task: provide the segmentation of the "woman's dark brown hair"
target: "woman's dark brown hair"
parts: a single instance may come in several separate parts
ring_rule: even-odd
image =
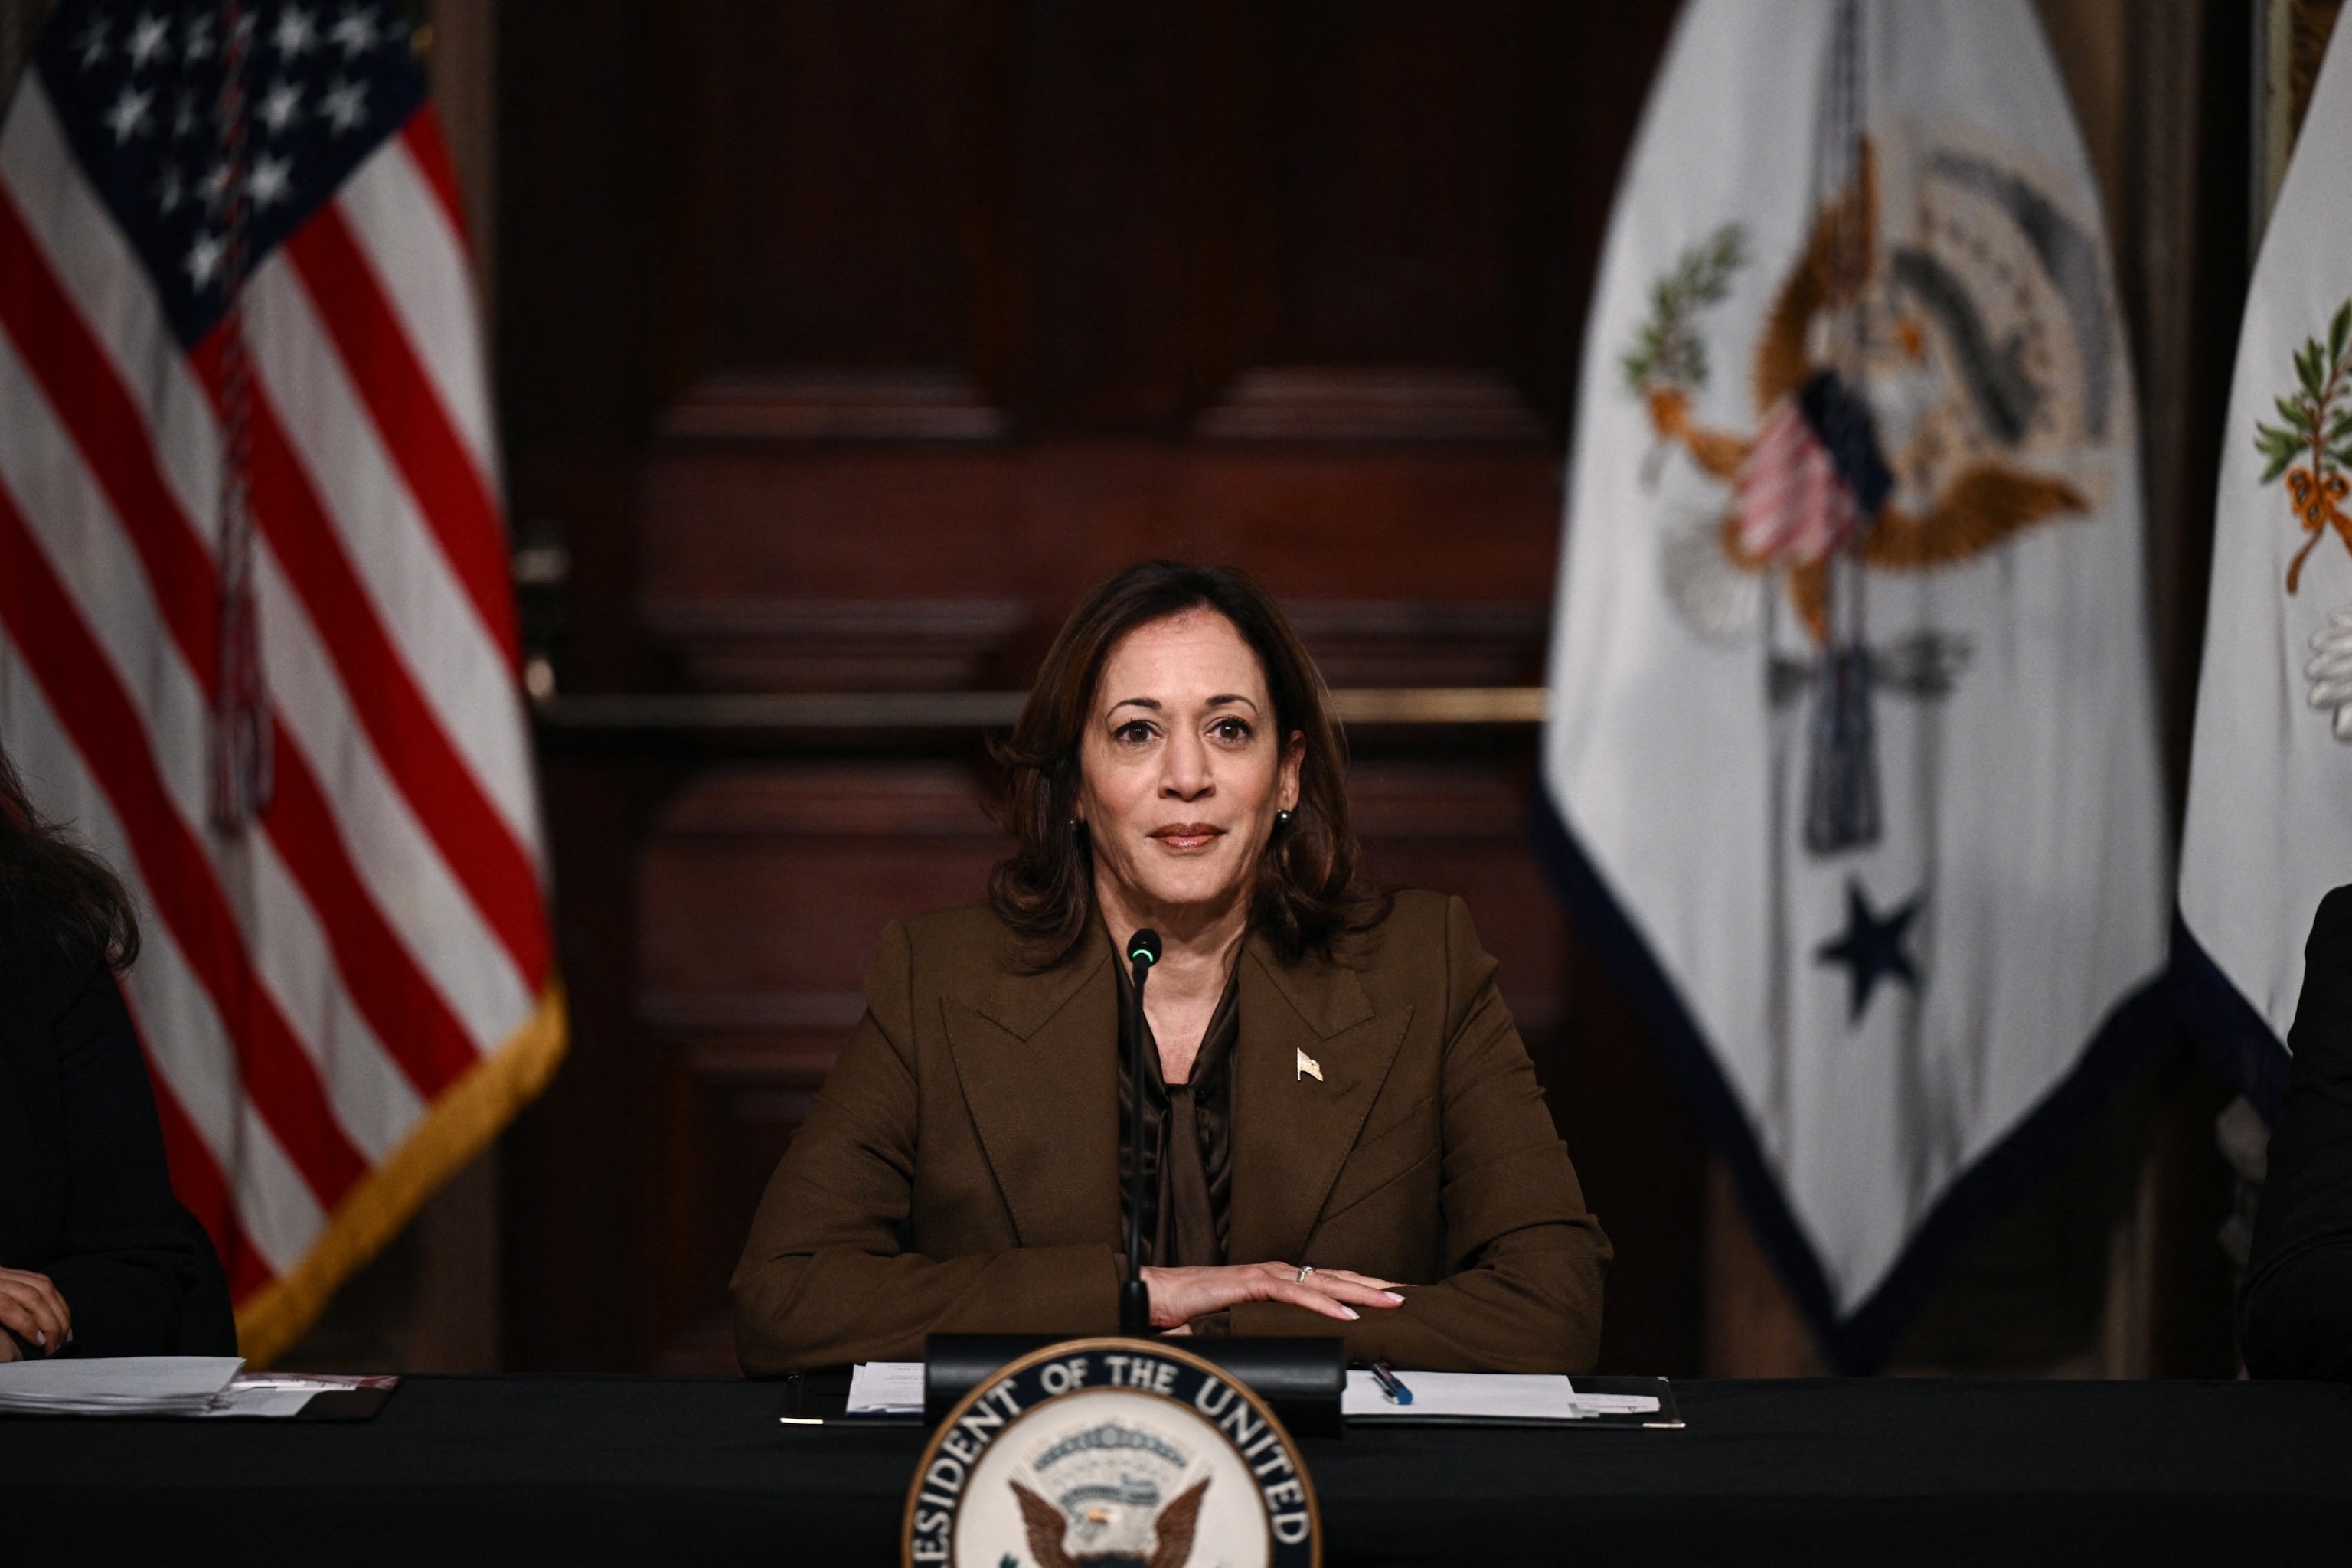
[[[31,803],[13,763],[0,753],[0,901],[14,919],[47,928],[67,957],[79,963],[100,957],[118,971],[129,968],[141,946],[136,918],[129,897],[115,873],[99,858],[71,840],[61,826],[42,817]]]
[[[1299,801],[1287,825],[1277,827],[1259,864],[1250,919],[1286,963],[1311,952],[1328,954],[1337,935],[1375,926],[1390,909],[1390,895],[1359,879],[1360,848],[1350,826],[1344,776],[1347,757],[1320,674],[1285,616],[1264,589],[1237,568],[1152,562],[1128,567],[1097,587],[1073,611],[1053,643],[1010,739],[994,749],[1006,772],[1002,816],[1017,840],[1017,852],[994,868],[990,894],[995,912],[1022,937],[1029,963],[1049,968],[1076,948],[1096,910],[1088,837],[1075,821],[1082,741],[1104,665],[1118,640],[1140,626],[1195,609],[1212,610],[1226,618],[1255,653],[1269,689],[1276,736],[1304,741]]]

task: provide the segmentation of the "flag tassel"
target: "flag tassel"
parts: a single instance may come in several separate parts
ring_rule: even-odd
[[[1805,837],[1808,849],[1822,856],[1875,844],[1881,834],[1880,792],[1875,755],[1868,651],[1857,643],[1827,647],[1821,655],[1811,727]]]

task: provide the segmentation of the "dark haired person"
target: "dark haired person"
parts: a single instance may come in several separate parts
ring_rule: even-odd
[[[1339,744],[1318,675],[1277,607],[1242,573],[1157,563],[1123,571],[1092,593],[1060,630],[1003,755],[1016,853],[996,869],[988,903],[892,923],[866,982],[867,1011],[770,1184],[733,1282],[739,1355],[753,1375],[863,1360],[916,1358],[929,1331],[1116,1332],[1124,1257],[1122,1155],[1140,1143],[1148,1192],[1143,1269],[1155,1328],[1167,1333],[1344,1334],[1351,1358],[1440,1370],[1581,1371],[1596,1355],[1607,1242],[1591,1215],[1463,904],[1427,893],[1380,894],[1359,882]],[[1148,926],[1166,945],[1146,994],[1148,1114],[1140,1130],[1124,1127],[1124,970],[1113,945]]]
[[[2246,1367],[2255,1376],[2352,1380],[2352,886],[2333,890],[2320,902],[2306,944],[2305,978],[2289,1038],[2293,1055],[2282,1110],[2269,1142],[2265,1180],[2239,1305],[2239,1338]]]
[[[56,1355],[235,1354],[236,1334],[218,1262],[202,1229],[172,1195],[158,1117],[143,1058],[113,975],[134,960],[140,938],[124,890],[108,868],[35,813],[12,766],[0,756],[0,1362]]]

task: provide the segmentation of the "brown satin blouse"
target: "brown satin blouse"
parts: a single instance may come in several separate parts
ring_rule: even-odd
[[[1232,1063],[1238,1033],[1238,963],[1208,1026],[1187,1083],[1170,1087],[1164,1080],[1159,1052],[1147,1020],[1142,1052],[1145,1077],[1142,1139],[1146,1197],[1142,1267],[1221,1266],[1226,1262],[1232,1170]],[[1129,1074],[1132,986],[1122,967],[1118,1058],[1122,1236],[1126,1235],[1132,1163],[1139,1142],[1130,1122],[1132,1096]]]

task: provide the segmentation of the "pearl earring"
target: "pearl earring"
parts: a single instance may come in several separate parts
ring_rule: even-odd
[[[1277,811],[1275,820],[1277,828],[1286,828],[1290,826],[1294,815],[1292,811],[1286,809]]]

